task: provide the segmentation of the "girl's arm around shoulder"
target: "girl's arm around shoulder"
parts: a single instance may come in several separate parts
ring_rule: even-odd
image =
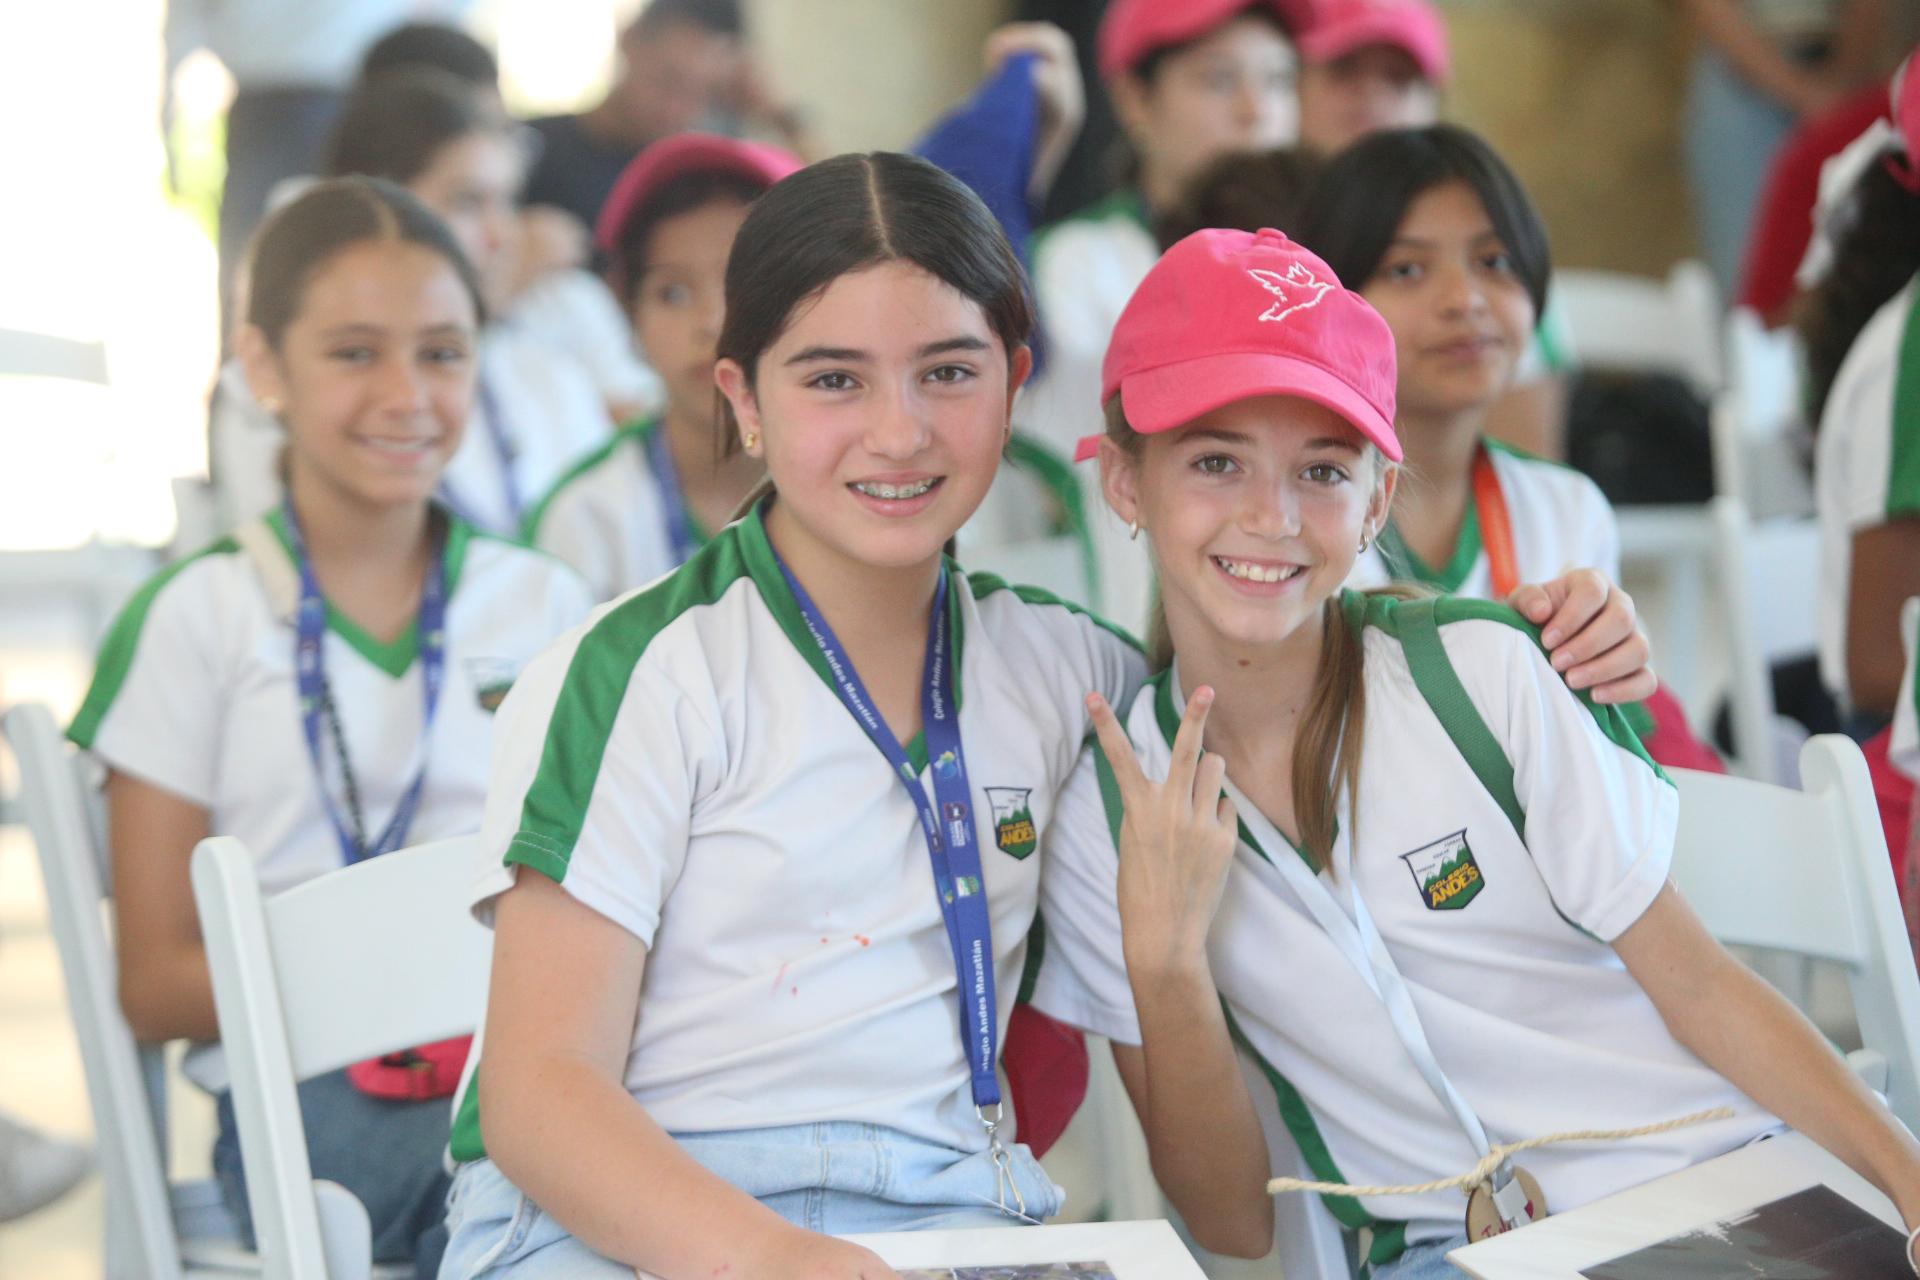
[[[1920,1224],[1920,1145],[1844,1062],[1802,1014],[1716,942],[1674,886],[1668,882],[1644,913],[1613,942],[1616,952],[1655,1005],[1675,1038],[1756,1102],[1848,1164],[1893,1199],[1909,1229]]]
[[[647,948],[637,937],[538,874],[524,874],[496,903],[496,937],[480,1088],[488,1153],[510,1180],[584,1243],[603,1255],[674,1280],[711,1277],[804,1277],[808,1280],[882,1280],[896,1274],[869,1251],[794,1227],[690,1158],[625,1090],[624,1074],[645,967]]]

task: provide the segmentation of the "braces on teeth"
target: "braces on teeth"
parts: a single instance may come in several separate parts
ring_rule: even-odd
[[[856,482],[852,487],[866,495],[883,499],[908,499],[920,496],[929,491],[935,485],[932,478],[911,484],[899,485],[876,482]]]

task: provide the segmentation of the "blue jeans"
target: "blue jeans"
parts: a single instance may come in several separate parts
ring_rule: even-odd
[[[1455,1238],[1413,1245],[1391,1262],[1373,1267],[1367,1274],[1370,1280],[1459,1280],[1463,1273],[1445,1259],[1447,1252],[1466,1245],[1467,1241],[1463,1234]]]
[[[986,1153],[967,1155],[882,1127],[851,1122],[831,1122],[776,1128],[675,1136],[682,1148],[708,1169],[799,1226],[828,1234],[1005,1226],[1019,1221],[995,1208],[995,1174]],[[450,1239],[440,1274],[443,1280],[474,1278],[631,1280],[633,1268],[594,1253],[514,1186],[490,1160],[463,1165],[454,1182],[448,1218]],[[1065,1199],[1024,1146],[1011,1148],[1013,1171],[1029,1216],[1042,1220],[1058,1212]]]
[[[1700,252],[1712,270],[1726,300],[1735,295],[1758,198],[1775,152],[1795,122],[1794,114],[1743,80],[1717,52],[1703,48],[1695,57],[1682,121],[1687,170]]]
[[[370,1219],[374,1260],[384,1262],[413,1262],[417,1277],[437,1276],[446,1243],[445,1206],[450,1179],[442,1164],[451,1122],[450,1100],[388,1101],[360,1092],[341,1071],[315,1077],[297,1086],[313,1177],[340,1183],[363,1203]],[[215,1096],[218,1127],[213,1153],[214,1170],[226,1204],[239,1226],[243,1242],[252,1248],[254,1236],[231,1094],[224,1092]]]

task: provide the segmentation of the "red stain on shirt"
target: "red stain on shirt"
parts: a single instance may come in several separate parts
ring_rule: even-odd
[[[871,940],[868,936],[857,934],[853,938],[863,947],[867,947],[871,945]]]

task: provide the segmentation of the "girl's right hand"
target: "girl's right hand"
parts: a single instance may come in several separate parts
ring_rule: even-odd
[[[778,1248],[753,1275],[742,1280],[841,1280],[899,1280],[898,1273],[870,1250],[827,1235],[796,1228],[779,1236]]]
[[[1118,900],[1127,965],[1135,974],[1187,970],[1204,965],[1207,934],[1222,897],[1237,841],[1238,818],[1232,801],[1221,793],[1227,770],[1222,756],[1202,750],[1204,724],[1215,693],[1204,685],[1189,698],[1173,747],[1167,780],[1158,784],[1145,777],[1123,727],[1100,694],[1090,695],[1087,703],[1100,742],[1118,785],[1125,812],[1120,835]]]

